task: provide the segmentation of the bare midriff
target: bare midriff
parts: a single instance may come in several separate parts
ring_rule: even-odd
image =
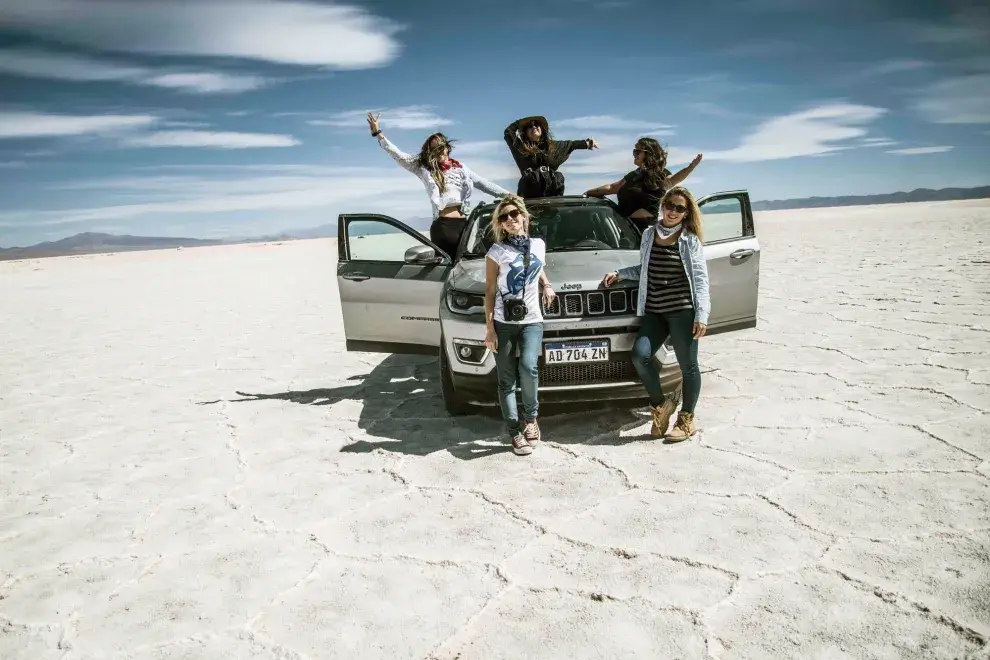
[[[446,207],[439,212],[438,217],[443,218],[449,218],[453,219],[465,217],[461,210],[461,205],[451,205]]]

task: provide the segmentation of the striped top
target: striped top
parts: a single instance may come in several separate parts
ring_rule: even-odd
[[[648,268],[648,285],[644,311],[652,313],[663,313],[693,308],[691,289],[685,272],[678,245],[663,246],[653,243]]]

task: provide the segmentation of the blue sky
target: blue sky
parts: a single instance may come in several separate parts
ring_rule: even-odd
[[[452,155],[511,190],[517,177],[501,135],[506,123],[526,114],[545,114],[558,138],[596,137],[601,150],[575,153],[564,167],[569,193],[616,180],[632,168],[631,146],[640,135],[654,135],[669,147],[675,167],[702,152],[705,160],[688,181],[697,195],[744,187],[757,199],[891,192],[922,187],[990,185],[990,11],[974,0],[698,0],[678,6],[647,0],[546,0],[533,4],[512,0],[319,2],[315,0],[0,0],[0,246],[23,245],[86,231],[204,237],[245,236],[334,222],[339,212],[378,212],[404,219],[429,216],[430,208],[420,181],[397,167],[369,136],[363,114],[381,110],[383,130],[402,148],[413,153],[431,131],[440,129],[459,142]]]

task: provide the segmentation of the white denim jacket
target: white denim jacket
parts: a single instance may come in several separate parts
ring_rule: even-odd
[[[707,325],[710,311],[709,276],[702,243],[698,236],[684,229],[678,239],[678,247],[685,271],[690,284],[692,299],[695,309],[695,322]],[[639,280],[637,307],[637,316],[644,316],[648,282],[648,267],[656,233],[655,225],[646,229],[643,233],[640,250],[640,264],[618,270],[619,279]]]
[[[434,219],[438,216],[440,211],[452,205],[460,205],[462,213],[469,215],[471,208],[470,200],[472,189],[477,188],[499,199],[509,194],[509,191],[483,178],[465,165],[450,168],[444,173],[445,191],[441,194],[439,188],[428,170],[420,165],[415,157],[401,151],[382,134],[378,134],[378,141],[381,147],[401,166],[418,177],[422,182],[430,198]]]

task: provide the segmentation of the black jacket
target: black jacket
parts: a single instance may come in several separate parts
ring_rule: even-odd
[[[554,140],[548,152],[539,151],[533,155],[528,155],[522,152],[523,145],[521,139],[517,137],[518,121],[510,124],[504,131],[504,138],[512,154],[514,160],[521,174],[528,169],[537,169],[542,166],[547,166],[552,170],[558,169],[568,158],[575,149],[590,149],[590,140]]]

